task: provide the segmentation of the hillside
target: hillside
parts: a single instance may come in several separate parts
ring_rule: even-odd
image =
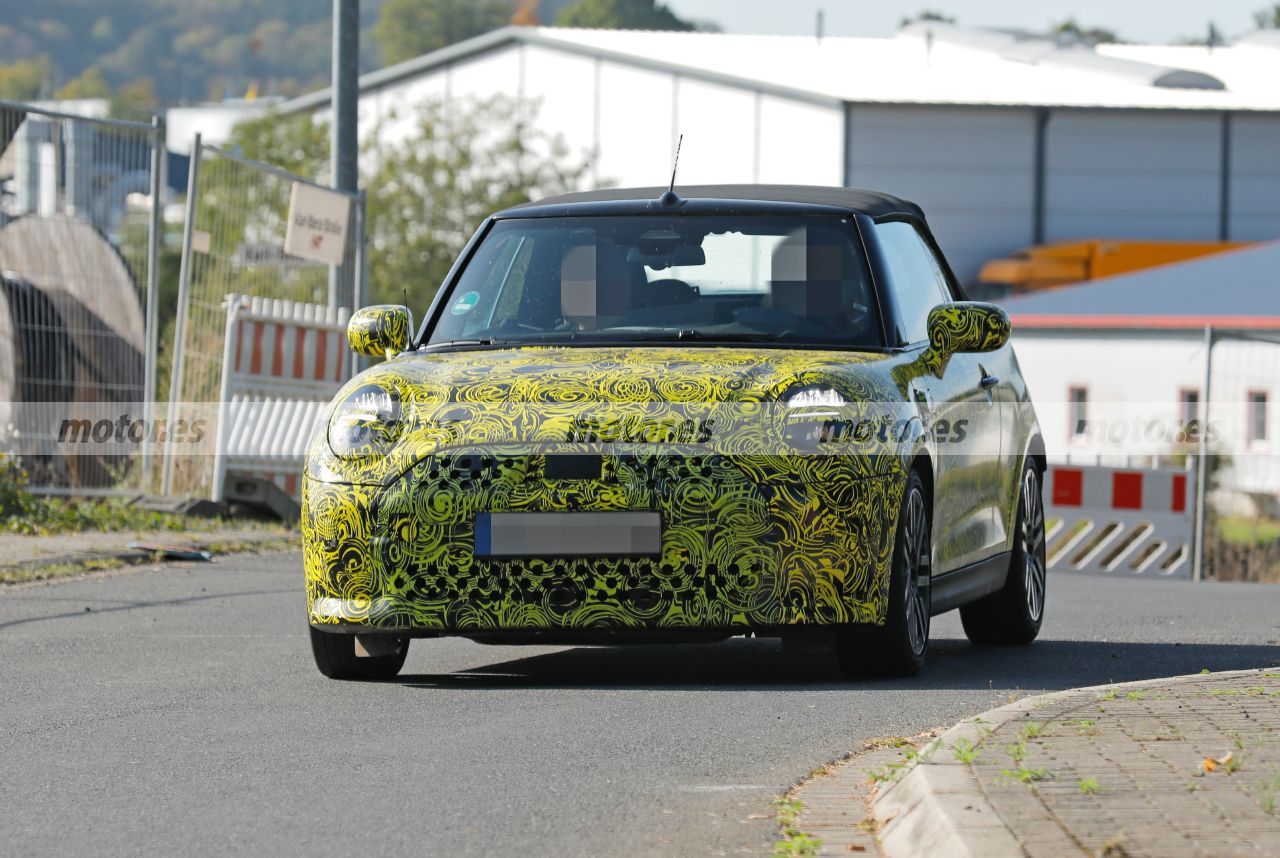
[[[149,90],[160,103],[173,104],[242,94],[254,86],[260,93],[295,94],[323,84],[329,75],[331,11],[330,0],[38,0],[0,0],[0,97],[49,97],[77,78],[78,94],[102,95],[103,85],[114,94],[128,88],[145,99]],[[384,0],[362,0],[362,66],[368,70],[378,66],[376,46],[368,36]]]

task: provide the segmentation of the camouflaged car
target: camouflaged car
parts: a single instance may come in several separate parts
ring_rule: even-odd
[[[402,669],[410,639],[457,635],[487,642],[713,641],[736,635],[772,636],[828,650],[847,673],[914,674],[925,663],[931,616],[959,607],[967,635],[976,642],[1022,644],[1037,637],[1045,606],[1043,443],[1001,308],[965,300],[917,205],[883,194],[838,187],[710,186],[574,193],[513,208],[488,217],[459,257],[417,331],[405,306],[367,306],[352,317],[348,338],[355,351],[384,359],[353,378],[337,396],[308,450],[302,506],[306,590],[314,657],[323,674],[337,678],[388,678]]]

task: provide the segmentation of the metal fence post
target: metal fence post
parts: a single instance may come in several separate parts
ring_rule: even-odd
[[[1205,541],[1206,501],[1208,470],[1208,447],[1209,421],[1212,398],[1211,392],[1212,370],[1212,352],[1214,336],[1212,326],[1207,324],[1204,331],[1205,352],[1204,403],[1204,414],[1198,440],[1198,454],[1196,488],[1195,527],[1194,534],[1195,544],[1192,580],[1197,582],[1203,580]]]
[[[165,119],[157,114],[153,119],[153,128],[151,160],[151,205],[148,242],[148,277],[145,313],[144,402],[146,426],[155,426],[155,409],[157,393],[158,355],[158,328],[159,262],[160,250],[163,239],[163,206],[166,133]],[[142,476],[147,491],[154,488],[153,442],[149,431],[143,442],[142,463]]]
[[[168,426],[176,425],[178,404],[182,393],[181,384],[188,295],[190,287],[192,243],[198,193],[199,170],[202,144],[201,134],[197,132],[194,136],[190,159],[182,250],[179,280],[179,291],[174,343],[174,350],[168,410]],[[173,457],[165,456],[162,491],[166,496],[171,493],[173,474]]]

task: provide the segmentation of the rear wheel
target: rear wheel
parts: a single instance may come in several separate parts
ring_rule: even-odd
[[[999,591],[961,608],[962,623],[967,636],[973,643],[1014,645],[1029,644],[1037,637],[1043,620],[1046,591],[1045,519],[1039,471],[1030,460],[1024,467],[1021,483],[1019,505],[1010,569],[1004,587]]]
[[[310,631],[311,646],[316,664],[321,673],[332,679],[353,680],[372,680],[392,678],[398,674],[406,659],[409,646],[409,638],[388,638],[384,636],[364,636],[358,641],[356,635],[321,631],[311,626]]]
[[[930,517],[922,480],[913,470],[909,477],[899,517],[891,571],[888,616],[884,626],[868,629],[854,627],[840,630],[836,642],[837,657],[841,669],[846,675],[913,676],[922,669],[927,654],[931,611],[930,586]]]

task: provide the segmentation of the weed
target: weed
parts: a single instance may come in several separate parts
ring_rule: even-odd
[[[953,752],[956,760],[961,763],[967,765],[971,764],[980,756],[981,750],[972,743],[966,740],[958,740],[952,747]]]
[[[1100,786],[1097,780],[1093,778],[1082,778],[1077,781],[1077,788],[1081,795],[1092,795],[1097,794],[1100,790]]]
[[[1026,740],[1007,745],[1006,751],[1011,758],[1016,763],[1020,763],[1025,759],[1026,751]]]
[[[1041,768],[1034,768],[1030,769],[1020,766],[1015,769],[1007,769],[1003,771],[1002,776],[1009,780],[1029,785],[1036,782],[1048,779],[1052,777],[1051,773],[1047,769]]]
[[[1043,730],[1043,724],[1038,724],[1030,723],[1022,726],[1021,735],[1028,740],[1033,740],[1039,737]]]
[[[1099,701],[1108,701],[1115,700],[1117,696],[1117,690],[1112,689],[1098,695],[1096,699]]]
[[[782,858],[809,858],[817,855],[821,845],[821,840],[796,828],[795,824],[798,817],[805,807],[802,801],[791,797],[783,797],[776,801],[777,815],[780,831],[780,840],[774,844],[773,854]]]

